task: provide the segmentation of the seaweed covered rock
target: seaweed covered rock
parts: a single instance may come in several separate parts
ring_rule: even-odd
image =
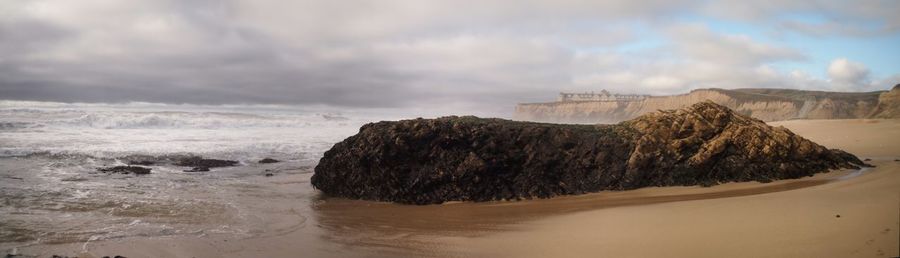
[[[358,134],[344,140],[325,153],[316,168],[311,183],[325,194],[347,198],[417,204],[434,204],[449,201],[482,201],[531,198],[543,198],[608,190],[624,190],[650,186],[694,185],[712,185],[724,182],[767,181],[802,177],[841,168],[856,168],[864,163],[854,156],[841,150],[831,150],[801,137],[782,127],[772,127],[759,120],[738,114],[727,108],[710,102],[703,102],[680,110],[655,112],[614,125],[571,125],[536,123],[471,117],[449,117],[372,123],[363,126]]]

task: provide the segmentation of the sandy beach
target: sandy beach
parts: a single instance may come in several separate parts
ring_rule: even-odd
[[[818,1],[635,1],[631,0],[557,1],[329,1],[325,0],[131,1],[0,0],[0,258],[180,258],[253,257],[368,258],[429,257],[492,258],[565,257],[900,257],[900,65],[900,0]]]
[[[293,173],[274,179],[284,196],[259,205],[259,211],[275,210],[311,214],[296,226],[277,227],[298,224],[292,216],[270,216],[271,232],[247,238],[223,235],[206,235],[159,237],[133,237],[90,242],[32,246],[16,249],[18,253],[43,256],[55,254],[88,257],[119,255],[130,257],[395,257],[399,256],[458,257],[844,257],[897,257],[900,246],[900,179],[900,157],[900,120],[799,120],[774,123],[830,148],[841,148],[871,162],[876,168],[835,171],[801,179],[777,181],[765,184],[753,182],[724,184],[712,187],[663,187],[514,202],[464,203],[418,206],[346,200],[319,196],[307,197],[296,189],[308,184],[310,173]]]

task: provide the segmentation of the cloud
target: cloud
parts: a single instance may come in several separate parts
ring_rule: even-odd
[[[852,61],[845,58],[838,58],[831,62],[827,69],[827,73],[833,85],[834,85],[838,88],[851,89],[861,87],[869,83],[869,69],[864,64]]]
[[[722,1],[713,1],[702,7],[703,13],[716,17],[745,21],[769,23],[777,30],[796,32],[817,36],[878,36],[900,32],[900,16],[896,15],[900,10],[900,4],[891,0],[841,1],[775,0],[748,1],[734,0],[724,0]]]
[[[737,34],[731,35],[723,35],[715,33],[706,26],[699,24],[689,24],[678,26],[673,26],[666,31],[674,44],[674,48],[687,58],[709,62],[713,62],[726,65],[750,65],[774,61],[798,61],[806,58],[801,52],[795,49],[774,46],[754,41],[749,36]]]
[[[615,90],[638,93],[671,94],[682,93],[691,89],[716,87],[721,88],[756,87],[795,87],[799,86],[790,76],[775,69],[768,63],[805,60],[806,56],[800,50],[774,46],[754,40],[747,35],[735,34],[718,34],[701,24],[674,24],[663,29],[670,40],[667,44],[636,54],[632,53],[627,56],[615,52],[603,53],[598,56],[584,56],[580,65],[588,67],[581,70],[590,72],[573,80],[573,83],[582,87],[608,87]]]
[[[727,3],[690,0],[668,1],[524,1],[513,4],[503,0],[467,1],[429,1],[407,0],[369,2],[244,0],[214,1],[198,0],[186,1],[37,0],[31,1],[0,1],[0,97],[13,99],[103,102],[135,101],[215,104],[236,103],[317,104],[364,107],[424,107],[437,105],[460,107],[463,112],[488,110],[503,115],[517,102],[547,101],[559,90],[590,90],[605,88],[621,92],[668,94],[703,87],[764,87],[831,88],[829,81],[804,74],[777,70],[777,63],[808,61],[805,51],[738,33],[722,33],[683,17],[706,15],[713,9],[721,19],[759,21],[763,26],[801,31],[822,30],[823,36],[835,29],[806,22],[782,27],[765,24],[771,19],[776,24],[788,24],[783,12],[826,10],[821,14],[828,19],[852,19],[840,30],[871,30],[870,22],[876,24],[876,33],[890,32],[898,23],[892,2],[811,5],[804,2],[737,2]],[[628,49],[647,41],[659,41],[658,46]],[[841,80],[858,86],[873,78]]]

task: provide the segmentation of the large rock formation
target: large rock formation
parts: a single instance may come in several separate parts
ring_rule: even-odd
[[[614,123],[634,118],[641,115],[659,110],[683,108],[704,101],[711,101],[730,108],[741,114],[748,115],[766,121],[774,121],[794,119],[838,119],[880,117],[876,108],[880,104],[879,96],[888,93],[883,91],[869,92],[833,92],[780,89],[699,89],[686,94],[670,96],[654,96],[639,101],[579,102],[526,103],[517,105],[514,116],[516,120],[563,123]],[[900,113],[897,106],[886,110]]]
[[[727,108],[710,102],[703,102],[682,110],[657,112],[615,125],[564,125],[466,117],[450,117],[371,123],[362,127],[359,133],[342,141],[326,152],[316,168],[311,183],[326,194],[348,198],[418,204],[431,204],[449,201],[483,201],[507,199],[538,198],[610,190],[623,190],[649,186],[694,185],[712,185],[722,182],[763,181],[801,177],[840,168],[856,168],[863,163],[857,157],[840,150],[830,150],[797,135],[782,127],[771,127],[759,120],[738,114]]]
[[[896,84],[892,90],[881,94],[879,97],[879,101],[878,105],[873,113],[872,118],[900,118],[900,84]]]

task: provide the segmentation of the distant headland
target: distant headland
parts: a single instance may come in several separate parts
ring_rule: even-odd
[[[764,88],[726,89],[711,88],[694,90],[685,94],[665,96],[657,96],[630,94],[616,94],[602,89],[599,93],[592,92],[578,93],[561,92],[555,102],[537,103],[521,103],[517,105],[514,116],[515,120],[562,123],[614,123],[634,118],[658,110],[677,109],[708,100],[734,110],[738,113],[766,121],[774,121],[798,119],[843,119],[866,118],[900,118],[900,84],[889,91],[857,92],[835,92]]]

